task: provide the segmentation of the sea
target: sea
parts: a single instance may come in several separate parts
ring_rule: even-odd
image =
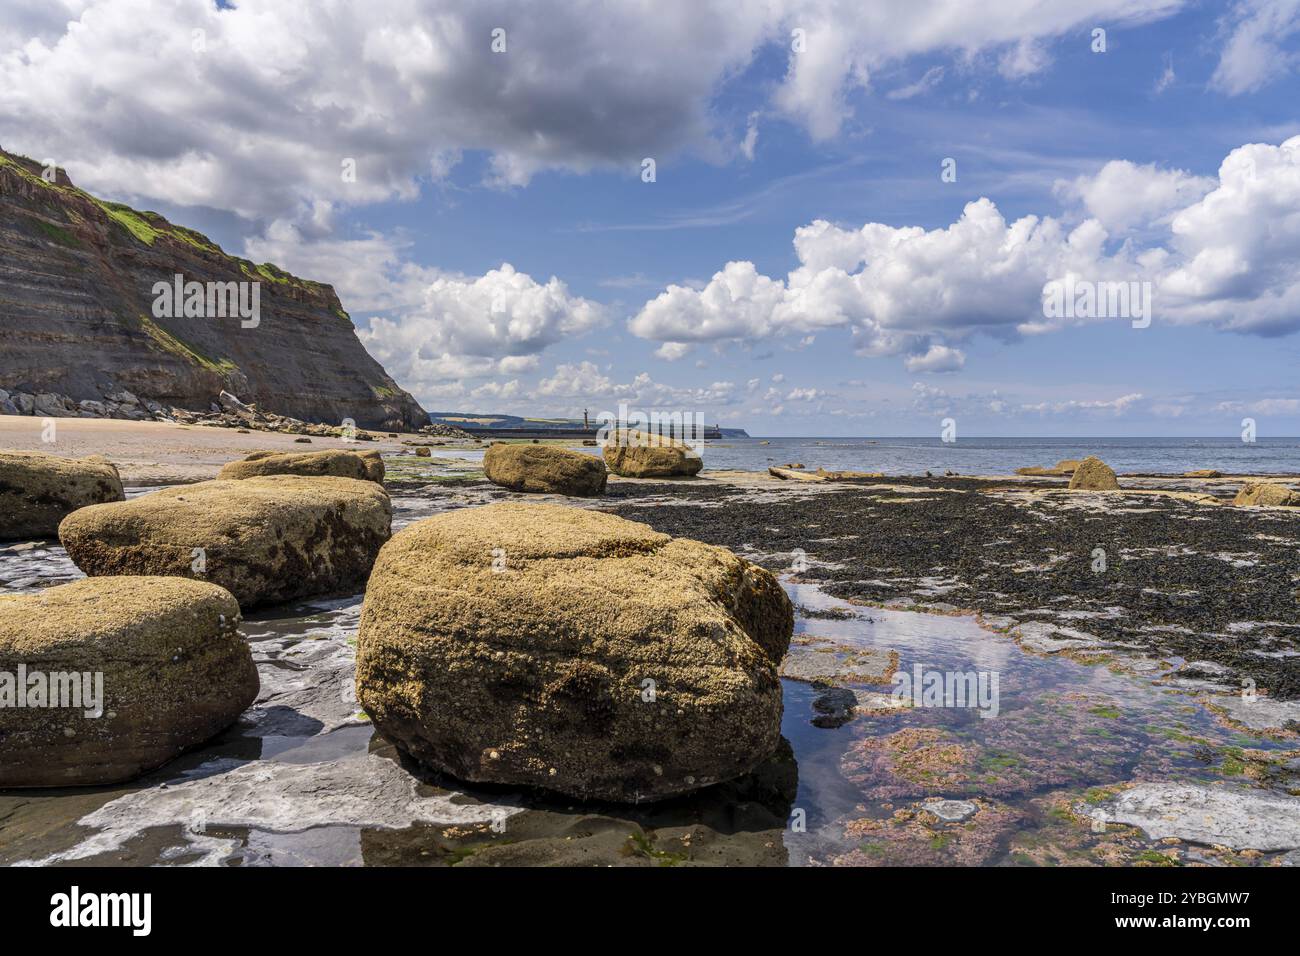
[[[1201,469],[1215,469],[1228,474],[1300,474],[1300,437],[1269,437],[1246,443],[1237,438],[961,438],[948,444],[936,437],[898,438],[778,438],[725,439],[708,442],[703,453],[706,470],[766,470],[768,466],[799,462],[809,469],[848,470],[882,472],[888,475],[923,475],[927,470],[938,476],[949,470],[966,475],[1009,474],[1023,466],[1051,466],[1061,459],[1076,459],[1095,454],[1119,473],[1177,473]]]

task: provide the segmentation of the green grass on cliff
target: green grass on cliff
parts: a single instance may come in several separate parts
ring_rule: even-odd
[[[238,366],[228,359],[213,359],[156,324],[149,316],[141,314],[138,319],[138,325],[153,341],[161,350],[223,376],[238,370]]]
[[[94,199],[95,203],[113,220],[128,231],[138,240],[147,245],[152,245],[163,231],[156,228],[150,220],[145,217],[151,214],[142,214],[123,204]]]
[[[160,237],[177,241],[204,252],[225,258],[251,279],[262,281],[286,289],[296,289],[314,296],[326,295],[329,288],[326,284],[299,278],[271,263],[256,264],[246,259],[229,256],[206,236],[194,230],[173,224],[156,212],[140,211],[122,203],[100,199],[73,185],[46,181],[40,173],[41,164],[29,158],[7,153],[0,149],[0,167],[63,198],[62,207],[66,214],[77,220],[76,206],[68,202],[75,198],[91,203],[138,242],[148,246],[154,246]],[[66,245],[80,245],[74,235],[42,223],[41,228],[54,239]],[[340,307],[335,306],[335,314],[350,321],[350,316]]]
[[[69,248],[81,248],[83,244],[77,237],[64,227],[41,219],[31,219],[36,227],[49,238],[59,244]]]

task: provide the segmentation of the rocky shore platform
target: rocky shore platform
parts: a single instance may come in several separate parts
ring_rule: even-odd
[[[382,453],[394,535],[424,518],[498,503],[537,502],[591,509],[644,524],[655,532],[721,546],[776,575],[794,608],[794,633],[778,671],[783,705],[779,743],[766,761],[734,779],[650,803],[586,800],[513,784],[470,783],[417,761],[383,735],[355,693],[362,589],[249,610],[238,625],[259,673],[258,697],[234,724],[203,745],[130,782],[94,787],[0,791],[0,864],[333,865],[942,865],[1281,866],[1300,864],[1300,508],[1232,505],[1247,476],[1119,476],[1120,491],[1069,491],[1067,476],[853,477],[798,482],[758,472],[714,472],[670,480],[612,476],[599,498],[515,492],[486,480],[482,443],[402,435],[361,446]],[[128,500],[170,483],[211,479],[228,461],[251,453],[345,446],[330,438],[305,446],[285,436],[158,424],[71,419],[59,428],[68,456],[105,455],[119,467]],[[83,578],[56,540],[0,543],[0,593],[25,596]],[[898,674],[970,675],[974,697],[962,704],[897,693]],[[0,417],[0,446],[22,448],[19,435]]]

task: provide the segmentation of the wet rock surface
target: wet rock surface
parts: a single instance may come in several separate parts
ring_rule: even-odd
[[[1300,798],[1265,792],[1241,786],[1206,787],[1187,784],[1141,783],[1120,792],[1112,799],[1100,805],[1097,810],[1108,820],[1139,827],[1152,839],[1174,838],[1193,843],[1265,851],[1290,850],[1300,846]]]

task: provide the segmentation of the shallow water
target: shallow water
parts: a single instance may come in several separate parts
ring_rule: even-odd
[[[563,798],[469,787],[406,767],[359,713],[352,686],[361,594],[324,599],[253,613],[243,623],[263,682],[259,700],[238,723],[210,744],[129,785],[76,790],[0,792],[0,863],[283,865],[579,862],[809,864],[1130,862],[1168,847],[1088,820],[1089,789],[1136,780],[1220,781],[1239,775],[1243,749],[1274,753],[1290,744],[1225,728],[1189,693],[1062,657],[1028,655],[1012,639],[981,628],[974,618],[847,605],[809,585],[786,583],[793,601],[814,616],[799,615],[793,652],[859,663],[858,675],[878,672],[878,677],[844,682],[863,704],[878,707],[838,726],[814,705],[826,689],[786,679],[783,733],[790,746],[749,778],[652,806],[577,805]],[[890,673],[925,670],[997,676],[996,717],[962,706],[892,708]],[[80,577],[56,543],[0,548],[0,588],[25,592]],[[394,497],[396,526],[475,498],[441,494]],[[940,797],[973,802],[979,811],[965,821],[944,822],[916,811],[923,802]],[[1178,847],[1186,861],[1256,863],[1271,857],[1217,858],[1196,847]]]

